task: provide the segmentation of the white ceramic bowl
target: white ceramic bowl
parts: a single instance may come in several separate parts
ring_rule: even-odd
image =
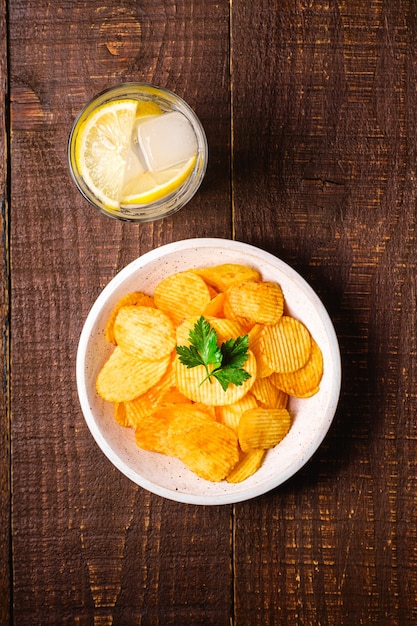
[[[253,498],[267,492],[281,484],[293,475],[309,460],[324,438],[332,422],[339,398],[341,379],[340,355],[337,338],[331,321],[320,299],[302,277],[286,264],[272,255],[253,246],[231,240],[206,238],[180,241],[160,247],[136,259],[116,275],[98,297],[88,316],[81,334],[77,357],[77,385],[82,410],[89,428],[97,444],[112,463],[132,481],[151,492],[175,501],[203,505],[228,504]],[[222,263],[239,263],[254,267],[261,272],[264,280],[273,280],[280,284],[284,292],[288,312],[304,322],[322,349],[324,360],[324,372],[319,392],[309,399],[290,399],[290,410],[294,420],[289,433],[275,448],[269,451],[261,468],[251,477],[239,484],[223,482],[214,483],[201,479],[188,470],[178,460],[139,449],[135,443],[133,430],[118,426],[113,417],[113,407],[98,396],[95,390],[96,376],[112,349],[104,337],[104,329],[111,310],[122,295],[132,291],[139,290],[152,294],[156,284],[168,275],[185,269],[217,265]]]

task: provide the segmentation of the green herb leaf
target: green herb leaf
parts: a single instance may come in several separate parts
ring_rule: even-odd
[[[218,335],[202,315],[189,333],[190,346],[176,346],[176,351],[179,356],[179,361],[189,369],[202,364],[206,371],[206,377],[202,380],[201,384],[207,380],[212,381],[212,377],[216,378],[226,392],[230,383],[239,386],[251,376],[242,366],[248,358],[249,335],[239,337],[235,340],[231,338],[218,347]]]

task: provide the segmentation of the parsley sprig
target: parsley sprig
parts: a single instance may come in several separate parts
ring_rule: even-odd
[[[201,316],[190,331],[189,336],[190,346],[176,346],[176,351],[179,356],[180,362],[190,369],[199,365],[204,365],[207,374],[200,384],[208,380],[212,383],[212,377],[216,378],[225,392],[231,383],[238,387],[251,376],[242,366],[248,360],[249,335],[240,336],[236,339],[229,339],[218,346],[218,336],[216,330]]]

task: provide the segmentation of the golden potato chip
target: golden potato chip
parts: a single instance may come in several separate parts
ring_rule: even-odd
[[[272,374],[271,379],[274,385],[285,392],[295,397],[309,397],[318,391],[320,382],[323,374],[323,358],[321,350],[316,341],[312,338],[311,349],[311,354],[309,359],[303,367],[293,372],[283,373],[279,372]]]
[[[290,316],[283,316],[277,324],[270,326],[265,326],[261,335],[259,348],[269,366],[276,372],[292,372],[304,366],[310,356],[311,350],[311,336],[307,328],[301,322]]]
[[[239,400],[235,403],[216,407],[216,414],[220,422],[236,431],[242,414],[247,410],[251,408],[256,408],[258,405],[256,399],[251,392],[248,392]]]
[[[278,396],[276,402],[275,408],[280,409],[289,407],[288,406],[289,398],[289,394],[286,393],[280,389],[278,389]]]
[[[257,378],[251,390],[252,393],[262,408],[277,408],[278,403],[282,401],[280,390],[273,383],[270,376],[263,378]]]
[[[105,329],[105,338],[111,343],[116,344],[116,342],[113,331],[114,321],[119,311],[123,306],[134,305],[138,305],[150,307],[155,307],[154,301],[152,297],[142,292],[131,292],[121,298],[113,309]]]
[[[171,405],[169,409],[174,419],[172,422],[171,437],[179,433],[180,437],[184,436],[188,429],[196,426],[200,426],[207,421],[212,422],[216,421],[216,418],[210,408],[200,403],[194,403],[188,404],[184,403],[179,405]],[[175,448],[173,445],[173,449],[175,452]]]
[[[164,374],[170,363],[171,357],[168,356],[163,359],[151,361],[148,359],[139,359],[127,354],[117,345],[114,350],[98,374],[96,381],[96,389],[98,394],[105,400],[112,402],[122,402],[131,400],[144,393],[159,381]]]
[[[122,426],[127,427],[131,426],[126,411],[125,403],[123,402],[118,402],[114,403],[114,416],[116,421]]]
[[[127,423],[133,428],[136,428],[144,418],[155,410],[157,405],[155,401],[146,392],[135,398],[124,403]]]
[[[207,405],[203,403],[195,402],[193,403],[190,399],[186,399],[193,404],[194,409],[198,410],[203,412],[210,417],[210,419],[214,421],[218,421],[216,410],[216,407],[214,406]]]
[[[177,457],[192,471],[203,479],[215,482],[223,480],[228,475],[239,460],[239,451],[237,437],[231,429],[220,423],[213,421],[205,421],[197,425],[188,426],[183,430],[177,428],[175,419],[169,429],[170,444]]]
[[[114,336],[119,347],[126,353],[139,358],[153,359],[155,358],[160,359],[168,355],[174,350],[176,343],[176,337],[174,325],[170,318],[163,312],[155,308],[140,306],[125,306],[120,309],[114,322]]]
[[[193,402],[186,397],[175,387],[161,394],[158,400],[157,406],[162,406],[178,404],[190,404]]]
[[[183,403],[169,404],[159,407],[149,414],[144,416],[138,423],[135,432],[136,443],[141,448],[174,456],[176,455],[175,440],[175,436],[181,433],[179,437],[186,437],[188,429],[200,426],[207,421],[215,421],[211,414],[187,402]]]
[[[156,384],[151,387],[146,393],[149,398],[155,405],[159,403],[162,397],[168,392],[176,387],[176,375],[174,363],[175,353],[173,352],[171,356],[169,364],[163,376],[158,380]]]
[[[176,331],[176,344],[180,346],[184,345],[188,346],[190,342],[189,341],[189,334],[190,332],[198,321],[200,316],[195,316],[191,317],[188,317],[182,320],[182,322],[177,326]]]
[[[248,281],[233,286],[228,289],[226,293],[226,300],[224,306],[225,315],[246,324],[277,324],[283,314],[284,304],[284,296],[281,287],[277,283],[271,282],[262,282]]]
[[[247,334],[247,332],[243,326],[236,321],[225,318],[208,317],[207,320],[212,328],[214,328],[218,336],[218,344],[221,345],[221,343],[225,342],[231,338],[236,339]]]
[[[224,317],[224,313],[223,308],[226,295],[225,293],[221,292],[211,299],[211,300],[205,308],[202,313],[205,316],[220,317]]]
[[[169,276],[162,280],[156,287],[154,293],[154,300],[157,307],[169,315],[174,321],[177,326],[184,318],[201,314],[211,300],[210,291],[204,280],[194,272],[190,271],[183,271]]]
[[[252,353],[249,351],[248,359],[244,365],[244,369],[251,375],[240,387],[230,384],[225,392],[219,382],[213,377],[208,380],[204,380],[206,377],[206,370],[202,364],[192,368],[188,368],[180,362],[177,357],[175,361],[177,386],[181,393],[195,402],[201,402],[208,405],[219,405],[232,404],[244,396],[250,389],[254,383],[256,378],[256,360]]]
[[[272,367],[268,363],[261,349],[261,339],[263,331],[265,327],[264,325],[257,324],[250,330],[249,334],[249,349],[253,352],[256,359],[257,367],[257,378],[262,378],[270,376],[273,372]]]
[[[168,407],[164,407],[149,414],[144,415],[135,428],[135,439],[137,446],[143,449],[168,455],[172,454],[169,444],[168,431],[170,425],[174,418]]]
[[[238,428],[238,437],[240,446],[243,451],[248,451],[255,448],[268,449],[274,447],[283,439],[290,429],[291,423],[291,418],[289,412],[285,409],[271,409],[258,408],[254,409],[250,409],[242,414]]]
[[[185,403],[190,403],[192,402],[176,389],[176,383],[175,370],[173,366],[173,360],[172,358],[166,371],[159,381],[143,394],[125,403],[125,410],[131,426],[135,428],[140,422],[143,417],[151,413],[157,408],[166,404]]]
[[[221,264],[216,266],[196,269],[195,272],[203,278],[206,282],[222,292],[226,291],[231,285],[250,280],[261,280],[261,276],[260,272],[253,268],[238,264],[226,263],[228,264]]]
[[[243,454],[238,463],[226,478],[226,481],[230,483],[239,483],[245,480],[254,474],[261,466],[267,451],[260,449],[253,449]]]

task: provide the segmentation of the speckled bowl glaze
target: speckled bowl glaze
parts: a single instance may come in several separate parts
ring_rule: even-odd
[[[200,505],[228,504],[254,498],[275,488],[291,477],[310,459],[325,437],[335,414],[340,393],[341,369],[339,346],[332,323],[320,299],[302,277],[289,266],[269,253],[247,244],[226,239],[205,238],[183,240],[160,247],[136,259],[116,275],[105,288],[94,303],[84,325],[79,342],[76,368],[79,399],[86,422],[97,444],[112,463],[133,482],[158,495],[175,501]],[[121,296],[131,291],[139,290],[151,294],[157,284],[166,276],[186,269],[216,265],[223,263],[241,263],[260,270],[264,280],[277,281],[283,289],[288,313],[304,322],[322,349],[324,360],[324,372],[319,392],[309,399],[291,399],[289,409],[293,417],[293,423],[289,433],[276,447],[268,452],[261,468],[251,477],[239,484],[229,484],[225,481],[214,483],[201,479],[185,468],[179,460],[142,450],[136,446],[132,429],[120,427],[113,419],[113,405],[104,401],[96,394],[95,383],[98,372],[113,348],[105,341],[104,330],[111,311]]]

